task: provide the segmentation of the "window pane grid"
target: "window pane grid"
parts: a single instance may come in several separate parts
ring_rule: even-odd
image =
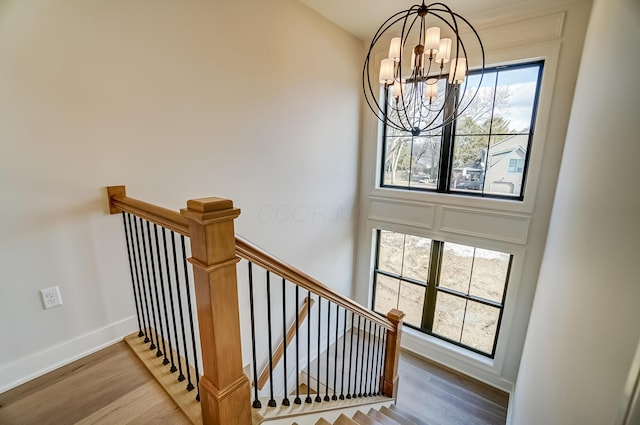
[[[440,241],[389,231],[378,231],[378,240],[376,262],[374,269],[374,292],[373,303],[374,311],[384,315],[393,307],[405,312],[405,325],[489,357],[494,356],[503,309],[512,256],[505,253],[469,246]]]
[[[417,280],[407,277],[396,274],[382,270],[376,269],[374,269],[375,273],[378,274],[397,279],[412,284],[426,287],[427,286],[427,282],[425,282]]]
[[[523,200],[529,155],[533,134],[543,61],[531,63],[496,67],[485,71],[480,91],[456,121],[443,127],[441,131],[415,137],[408,133],[384,127],[383,155],[380,186],[392,189],[431,191],[492,198]],[[481,78],[479,73],[471,71],[468,76],[470,80]],[[447,154],[449,142],[453,144],[452,155]],[[511,166],[511,158],[520,161],[517,166]]]
[[[442,292],[447,294],[467,300],[472,301],[489,306],[497,308],[503,308],[503,304],[501,303],[475,296],[462,293],[448,288],[440,287],[436,287],[437,292]]]

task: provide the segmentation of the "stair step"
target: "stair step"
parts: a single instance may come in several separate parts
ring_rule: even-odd
[[[391,418],[396,421],[399,425],[416,425],[414,422],[403,416],[399,413],[384,406],[383,406],[379,409],[380,413]]]
[[[323,418],[319,418],[315,425],[332,425],[332,424]]]
[[[360,425],[382,425],[377,421],[368,416],[362,412],[361,411],[357,411],[355,415],[353,416],[353,420]]]
[[[398,422],[374,409],[370,409],[368,413],[369,417],[383,425],[399,425]]]
[[[351,419],[347,416],[343,414],[341,414],[334,423],[334,425],[358,425],[356,424],[358,423]]]
[[[307,386],[305,383],[301,383],[299,387],[299,391],[300,397],[306,396],[307,392]],[[316,390],[313,388],[309,388],[309,394],[316,394]],[[295,395],[295,390],[294,390],[291,395]]]

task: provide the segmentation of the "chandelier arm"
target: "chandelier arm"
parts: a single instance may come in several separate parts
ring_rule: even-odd
[[[418,5],[414,5],[408,10],[405,18],[403,22],[401,34],[401,39],[404,40],[404,44],[406,44],[407,38],[410,32],[418,18],[418,9],[414,10],[414,8]],[[413,128],[410,118],[407,113],[407,105],[405,101],[405,97],[402,91],[402,51],[405,49],[401,49],[401,55],[398,70],[399,75],[398,76],[401,86],[401,93],[400,100],[403,106],[402,111],[407,124],[406,127],[402,121],[401,113],[398,113],[399,125],[401,125],[404,129],[408,131]],[[409,26],[409,29],[407,29],[407,23],[412,13],[416,15],[413,20]],[[422,26],[422,19],[421,21],[421,28]]]
[[[443,9],[430,10],[430,13],[438,18],[452,29],[457,36],[456,51],[456,58],[459,57],[459,47],[462,46],[463,53],[467,58],[468,56],[466,48],[460,37],[458,36],[459,30],[457,19],[459,19],[467,25],[467,27],[471,29],[479,45],[482,60],[480,78],[475,90],[466,104],[461,110],[459,105],[463,105],[463,99],[467,98],[469,93],[466,88],[469,81],[465,81],[465,87],[462,91],[462,96],[455,102],[455,106],[451,112],[452,115],[446,119],[450,119],[465,112],[472,103],[479,91],[484,77],[485,59],[485,55],[484,46],[477,31],[466,18],[453,11],[446,5],[442,3],[433,3],[427,7],[431,8],[433,6],[442,6]],[[454,26],[446,19],[437,13],[435,12],[445,12],[449,14],[453,20]]]
[[[464,112],[470,105],[473,101],[478,93],[482,84],[484,78],[485,60],[485,53],[484,46],[478,33],[476,29],[471,25],[467,19],[456,13],[452,11],[452,15],[462,20],[473,32],[478,42],[480,47],[481,57],[482,58],[480,78],[475,91],[469,100],[467,106],[463,108],[460,112],[460,114]],[[467,93],[466,88],[466,81],[465,84],[465,91],[462,97],[464,98]]]
[[[447,125],[469,107],[478,94],[484,77],[485,57],[484,47],[476,29],[465,18],[454,12],[445,3],[437,2],[425,6],[425,0],[420,4],[396,13],[387,19],[378,29],[372,39],[363,68],[363,90],[367,105],[379,121],[389,128],[409,132],[415,137],[423,131],[436,131]],[[456,37],[455,56],[456,67],[449,70],[448,79],[441,62],[439,72],[435,69],[431,51],[428,66],[425,62],[423,49],[415,50],[417,61],[411,71],[411,76],[407,78],[407,85],[403,84],[403,59],[410,34],[416,30],[417,19],[420,18],[418,33],[420,46],[425,44],[421,41],[426,30],[425,18],[430,14],[444,25],[453,31]],[[387,32],[402,20],[402,25],[400,58],[395,65],[391,79],[387,78],[386,82],[399,82],[399,95],[395,89],[395,97],[391,93],[391,83],[384,84],[384,92],[374,90],[371,77],[371,62],[373,50]],[[471,79],[465,77],[469,66],[468,59],[463,70],[458,64],[468,57],[467,45],[458,34],[465,24],[471,29],[480,48],[482,64],[478,86],[471,84]],[[433,84],[439,84],[443,80],[446,87],[445,94],[433,103],[434,97],[430,88],[427,92],[431,72],[438,74]],[[454,84],[453,79],[457,75],[456,68],[464,72],[457,78],[459,82]],[[447,84],[450,77],[453,84]],[[441,123],[436,125],[441,118]]]
[[[376,99],[375,93],[371,84],[369,63],[372,51],[375,45],[384,34],[387,31],[394,25],[404,18],[413,8],[398,12],[385,21],[377,30],[372,40],[369,50],[365,59],[365,63],[363,69],[363,90],[367,104],[378,120],[387,123],[386,114],[384,110]],[[365,77],[368,83],[368,92],[365,84]],[[376,105],[375,109],[371,103],[372,102]]]
[[[460,48],[462,48],[463,57],[468,57],[467,49],[462,39],[458,36],[459,28],[457,18],[459,18],[465,22],[469,28],[471,28],[479,44],[482,55],[482,71],[480,80],[473,94],[464,107],[460,108],[464,103],[469,94],[467,90],[468,80],[467,78],[464,83],[464,89],[459,91],[463,94],[453,102],[454,107],[450,109],[450,115],[443,117],[445,121],[449,121],[463,113],[470,106],[480,89],[484,73],[484,48],[477,32],[467,20],[451,10],[445,4],[444,6],[449,14],[453,24],[436,12],[431,11],[431,14],[435,16],[447,25],[457,35],[456,40],[456,50],[455,57],[460,58]],[[446,102],[450,102],[450,96],[456,91],[450,91],[445,100]],[[455,72],[455,70],[450,70],[450,72]]]
[[[377,30],[372,39],[369,50],[369,54],[372,51],[374,46],[381,37],[387,31],[394,25],[401,20],[404,19],[403,16],[411,11],[413,7],[412,8],[400,11],[396,13],[387,19]]]

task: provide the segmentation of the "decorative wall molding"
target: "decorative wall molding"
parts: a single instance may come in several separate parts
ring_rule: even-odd
[[[501,213],[483,210],[451,207],[444,206],[440,208],[440,231],[489,239],[505,242],[521,244],[526,244],[530,222],[530,216],[507,213]]]
[[[384,198],[371,197],[370,200],[369,214],[368,218],[372,220],[388,222],[403,225],[418,227],[429,229],[433,229],[435,220],[435,205],[412,201]]]

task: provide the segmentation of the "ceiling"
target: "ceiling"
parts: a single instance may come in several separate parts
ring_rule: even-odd
[[[415,4],[420,4],[420,0],[298,0],[363,41],[369,40],[380,25],[389,17],[395,13],[409,8]],[[499,11],[520,11],[524,9],[543,8],[568,2],[555,0],[446,0],[446,4],[454,11],[468,18],[477,17],[483,21]],[[440,0],[425,1],[426,4]]]

